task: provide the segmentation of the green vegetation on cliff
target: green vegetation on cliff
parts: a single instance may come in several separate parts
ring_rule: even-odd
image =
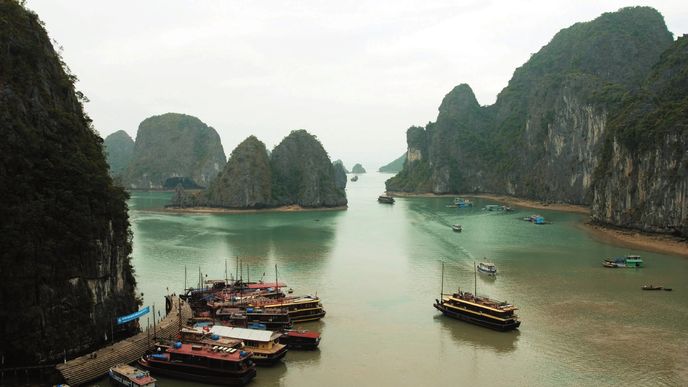
[[[52,46],[49,38],[38,17],[13,1],[0,1],[0,122],[0,173],[2,205],[0,209],[0,332],[0,351],[6,364],[52,362],[91,349],[110,336],[110,323],[115,316],[136,310],[135,281],[130,263],[131,241],[125,191],[113,185],[104,154],[102,140],[93,128],[74,89],[75,76],[70,73]]]
[[[133,154],[134,148],[134,141],[125,131],[121,130],[106,137],[104,141],[104,147],[106,154],[107,162],[110,167],[110,172],[112,176],[118,176],[126,169]]]
[[[232,152],[228,162],[221,173],[204,193],[204,201],[208,206],[215,207],[238,208],[263,208],[272,205],[271,194],[272,196],[270,162],[265,145],[254,136],[250,136],[237,146]]]
[[[331,207],[347,205],[346,194],[343,189],[337,188],[335,180],[335,169],[322,145],[315,137],[304,130],[294,130],[278,144],[271,154],[271,168],[273,179],[272,190],[274,202],[279,205],[297,204],[303,207]]]
[[[494,105],[481,107],[467,84],[459,85],[446,95],[439,109],[437,120],[421,129],[411,128],[407,134],[409,159],[402,172],[387,182],[387,190],[442,193],[457,192],[486,192],[507,194],[549,201],[589,203],[591,178],[600,150],[606,117],[618,108],[621,97],[637,87],[664,50],[671,44],[672,38],[661,15],[656,10],[646,7],[632,7],[605,14],[590,22],[578,23],[557,33],[552,40],[515,72],[507,87],[500,93]]]
[[[150,117],[141,122],[137,134],[132,160],[123,176],[123,182],[127,188],[136,189],[173,189],[181,178],[186,178],[190,185],[196,187],[207,187],[212,180],[216,177],[226,163],[225,155],[219,135],[213,128],[208,126],[196,117],[175,113],[169,113],[161,115]]]

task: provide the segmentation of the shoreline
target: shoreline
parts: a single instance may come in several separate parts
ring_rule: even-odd
[[[685,257],[688,258],[688,242],[680,238],[669,235],[648,233],[638,230],[617,228],[613,226],[607,226],[586,222],[579,226],[594,239],[609,244],[641,250]]]
[[[453,197],[462,196],[472,198],[480,198],[493,200],[507,204],[511,206],[516,206],[534,209],[554,210],[557,211],[583,214],[588,215],[590,214],[590,208],[582,205],[551,203],[544,203],[539,201],[503,195],[489,194],[445,194],[423,193],[415,193],[395,192],[389,191],[388,195],[396,197]]]
[[[685,257],[688,258],[688,241],[671,235],[651,233],[633,229],[626,229],[609,225],[594,224],[584,220],[577,225],[594,239],[601,242],[616,246]],[[461,196],[494,200],[508,205],[534,209],[541,209],[590,215],[590,208],[582,205],[542,203],[538,201],[513,197],[504,195],[486,194],[468,194],[464,195],[454,194],[437,194],[429,193],[413,194],[401,192],[389,192],[388,195],[399,197],[454,197]]]
[[[290,212],[308,212],[331,211],[340,211],[347,210],[349,206],[326,207],[308,208],[297,205],[290,205],[286,206],[283,206],[271,208],[251,209],[233,209],[227,208],[205,207],[172,208],[164,208],[157,210],[147,210],[153,212],[155,212],[189,214],[236,214],[259,213],[264,213],[277,212],[281,213]]]

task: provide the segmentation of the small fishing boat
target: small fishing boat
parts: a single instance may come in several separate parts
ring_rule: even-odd
[[[469,199],[461,198],[455,198],[453,202],[456,206],[460,208],[471,207],[473,206],[473,204]]]
[[[119,364],[109,369],[109,376],[116,384],[129,387],[156,387],[156,379],[150,376],[149,371],[144,371],[132,366],[125,364]]]
[[[454,204],[450,204],[445,206],[448,208],[458,208],[458,205]]]
[[[661,286],[647,285],[643,285],[642,288],[642,290],[661,290],[664,288]]]
[[[535,214],[528,217],[524,217],[523,220],[526,221],[536,224],[540,225],[545,224],[545,220],[543,216],[536,214]]]
[[[609,268],[638,268],[643,267],[644,261],[640,256],[636,255],[628,255],[625,257],[616,257],[603,260],[603,266]]]
[[[458,232],[462,232],[462,225],[458,224],[453,224],[451,227],[453,231]]]
[[[496,266],[493,263],[479,262],[477,266],[477,271],[482,274],[485,274],[489,276],[496,276],[497,272]]]
[[[394,204],[395,200],[393,197],[385,195],[381,195],[377,199],[379,203],[390,204]]]
[[[356,182],[358,180],[358,176],[357,175],[353,176],[350,180],[352,182]]]

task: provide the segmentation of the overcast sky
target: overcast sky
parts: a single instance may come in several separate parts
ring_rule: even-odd
[[[342,159],[348,168],[358,161],[371,171],[401,155],[406,150],[405,131],[410,126],[435,121],[441,100],[457,83],[469,83],[482,105],[492,104],[515,70],[549,41],[556,32],[578,21],[589,21],[605,12],[632,5],[651,5],[662,13],[669,28],[677,37],[688,32],[688,1],[458,1],[345,1],[120,1],[30,0],[26,3],[45,23],[50,36],[63,47],[63,58],[79,79],[77,86],[90,100],[85,107],[102,137],[121,129],[135,138],[138,125],[145,117],[174,111],[196,116],[219,132],[227,154],[248,135],[255,134],[271,150],[290,130],[304,128],[319,138],[332,159]]]

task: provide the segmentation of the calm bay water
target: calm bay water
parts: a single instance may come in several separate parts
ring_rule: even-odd
[[[688,259],[606,245],[591,238],[581,227],[582,215],[537,210],[554,224],[537,226],[518,219],[536,211],[523,208],[508,214],[480,211],[489,200],[477,200],[473,209],[446,208],[452,198],[401,198],[392,206],[375,202],[390,174],[361,174],[358,182],[347,184],[348,211],[225,215],[182,215],[152,212],[168,202],[170,193],[132,193],[130,212],[134,241],[133,264],[145,304],[164,309],[163,294],[182,291],[185,265],[188,269],[188,285],[197,284],[198,267],[211,278],[223,278],[226,259],[233,274],[237,255],[250,266],[252,279],[274,280],[274,264],[278,265],[280,276],[298,294],[316,294],[321,297],[328,315],[320,322],[301,324],[303,328],[322,331],[323,339],[318,352],[289,352],[283,363],[271,368],[259,367],[254,386],[447,385],[688,385]],[[496,263],[500,274],[494,280],[477,277],[477,292],[517,304],[523,324],[518,331],[503,334],[443,317],[431,306],[440,293],[440,260],[446,261],[445,290],[474,287],[473,263],[485,257]],[[635,252],[645,257],[646,269],[603,269],[601,258]],[[673,292],[642,292],[639,287],[647,282],[673,287]],[[181,386],[189,383],[161,378],[160,386]],[[463,233],[453,233],[449,226],[455,222],[464,225]]]

